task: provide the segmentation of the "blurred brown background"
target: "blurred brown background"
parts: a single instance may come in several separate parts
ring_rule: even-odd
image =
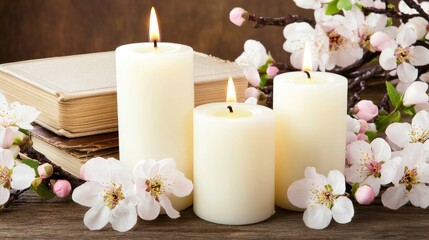
[[[182,43],[191,46],[197,51],[208,53],[225,59],[234,60],[243,50],[243,44],[248,39],[255,39],[261,41],[273,55],[277,59],[285,60],[286,54],[281,47],[284,41],[281,27],[266,27],[262,29],[253,29],[251,23],[238,28],[229,21],[229,12],[233,7],[240,6],[261,16],[271,16],[275,17],[298,11],[293,1],[289,0],[178,0],[0,0],[0,63],[30,59],[113,50],[117,47],[127,43],[148,41],[148,27],[150,7],[155,6],[160,24],[161,41]],[[312,11],[304,11],[311,16]]]

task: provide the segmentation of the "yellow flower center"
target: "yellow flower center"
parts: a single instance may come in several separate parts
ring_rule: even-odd
[[[323,189],[313,189],[312,192],[314,197],[311,199],[316,203],[325,205],[330,209],[333,207],[334,203],[334,199],[336,199],[338,197],[334,195],[332,191],[333,191],[332,187],[329,185],[325,185]]]
[[[104,193],[103,200],[104,204],[111,210],[115,208],[119,203],[119,202],[125,198],[122,190],[122,186],[121,184],[111,183],[111,185],[107,188],[106,188]]]
[[[11,170],[9,169],[5,166],[4,167],[0,166],[0,185],[1,185],[5,188],[9,189],[10,188],[10,184],[12,179],[11,178]]]
[[[412,185],[415,184],[419,183],[418,178],[418,173],[416,168],[408,169],[410,168],[406,167],[405,166],[404,175],[399,182],[400,184],[404,184],[405,185],[407,190],[409,191],[412,189]]]
[[[395,53],[394,53],[397,60],[397,64],[400,64],[408,59],[410,51],[410,50],[411,49],[407,48],[398,47],[395,51]]]
[[[413,125],[411,130],[409,133],[410,139],[411,139],[410,143],[418,143],[416,142],[424,143],[429,137],[429,130],[425,129],[424,129],[420,126]]]
[[[156,175],[155,177],[149,180],[146,180],[146,185],[147,187],[146,191],[150,193],[150,195],[154,197],[158,202],[159,200],[159,196],[165,193],[167,189],[165,184],[166,178],[162,178],[160,175]]]

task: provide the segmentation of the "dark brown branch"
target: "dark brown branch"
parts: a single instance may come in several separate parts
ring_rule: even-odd
[[[259,17],[252,13],[248,13],[248,20],[250,21],[254,21],[255,23],[254,28],[261,28],[267,26],[279,26],[283,27],[291,23],[298,22],[307,22],[312,25],[316,24],[313,20],[303,17],[297,14],[289,14],[283,17],[271,18],[273,17]]]
[[[28,188],[21,190],[17,190],[13,192],[10,193],[10,195],[9,199],[3,206],[3,208],[7,208],[11,206],[11,205],[15,200],[19,199],[19,196],[28,190],[30,189]]]
[[[353,72],[357,70],[376,57],[379,54],[368,51],[363,56],[363,57],[351,65],[343,68],[337,68],[331,71],[331,72],[343,75],[346,75]]]
[[[386,71],[380,66],[378,65],[374,67],[363,71],[361,75],[356,77],[352,79],[349,79],[348,83],[348,87],[349,89],[353,89],[354,88],[360,84],[360,82],[365,81],[378,75]]]
[[[429,21],[429,16],[421,7],[419,3],[417,3],[413,0],[404,0],[405,3],[411,8],[416,10],[419,14],[416,15],[422,17],[428,21]]]
[[[360,83],[359,81],[360,89],[357,91],[356,91],[352,97],[350,97],[348,104],[348,109],[353,108],[360,99],[360,95],[366,88],[366,81],[361,81]]]

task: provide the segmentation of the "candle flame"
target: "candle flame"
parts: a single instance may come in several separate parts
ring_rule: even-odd
[[[154,7],[151,8],[150,19],[149,34],[151,43],[152,42],[158,42],[160,41],[160,37],[159,28],[157,17]]]
[[[235,86],[234,88],[234,83],[231,76],[230,76],[228,81],[227,96],[226,101],[229,102],[237,102],[236,95]]]
[[[309,44],[306,41],[304,49],[303,60],[302,71],[308,71],[308,72],[312,71],[312,58]]]

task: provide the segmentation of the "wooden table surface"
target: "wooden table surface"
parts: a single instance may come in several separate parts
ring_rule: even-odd
[[[53,200],[46,201],[36,196],[31,191],[23,195],[11,207],[0,212],[0,238],[72,239],[97,238],[108,239],[112,238],[179,239],[268,239],[274,238],[289,239],[296,239],[300,238],[309,239],[343,238],[352,239],[427,239],[429,235],[429,209],[422,209],[407,205],[396,211],[390,210],[381,206],[359,206],[355,203],[355,215],[351,223],[344,225],[332,222],[330,226],[323,230],[312,230],[306,227],[302,220],[302,213],[292,212],[280,209],[269,219],[261,223],[244,226],[228,226],[215,224],[199,219],[190,208],[182,212],[179,219],[173,220],[164,215],[153,221],[144,221],[139,219],[137,224],[131,231],[124,233],[115,232],[109,225],[99,231],[90,231],[83,225],[83,217],[88,208],[76,204],[71,199]]]

